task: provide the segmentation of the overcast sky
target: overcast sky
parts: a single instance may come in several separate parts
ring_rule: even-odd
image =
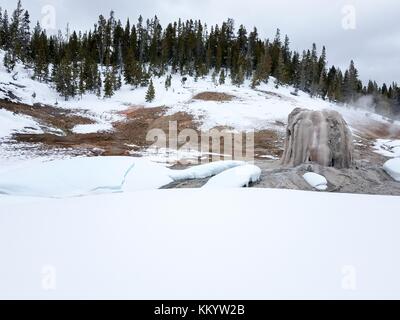
[[[353,58],[363,80],[374,79],[380,83],[396,81],[400,84],[400,1],[396,0],[273,0],[267,0],[162,0],[98,0],[94,1],[76,0],[25,0],[22,5],[29,10],[33,21],[43,19],[42,9],[47,5],[54,6],[56,14],[56,28],[64,30],[68,22],[71,29],[85,29],[92,28],[100,13],[107,15],[112,8],[116,13],[116,17],[124,21],[128,17],[135,22],[140,13],[146,18],[157,15],[163,25],[179,18],[200,19],[209,25],[219,23],[229,17],[235,20],[236,26],[243,24],[250,30],[254,25],[258,28],[260,36],[267,38],[273,38],[276,28],[280,28],[283,34],[289,34],[293,49],[302,50],[311,47],[312,42],[316,42],[319,49],[326,44],[329,63],[345,68]],[[17,0],[2,0],[0,5],[9,10],[14,8]]]

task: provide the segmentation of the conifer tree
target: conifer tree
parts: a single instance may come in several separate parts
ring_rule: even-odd
[[[97,81],[96,90],[96,95],[99,97],[101,97],[102,91],[102,80],[100,71],[97,72],[97,78],[96,76]]]
[[[271,68],[272,64],[271,58],[268,52],[261,56],[260,61],[259,61],[256,69],[253,75],[252,84],[252,88],[254,88],[260,84],[262,82],[267,83],[271,72]]]
[[[16,63],[15,59],[13,54],[9,52],[6,52],[3,63],[7,71],[7,72],[11,73],[14,70]]]
[[[53,79],[56,85],[57,90],[67,101],[70,97],[74,97],[76,91],[71,64],[67,58],[63,58],[60,64],[54,67],[53,74],[54,74]]]
[[[153,82],[151,79],[149,85],[145,98],[147,103],[148,102],[152,102],[155,98],[155,89],[153,83]]]
[[[7,10],[5,10],[3,16],[1,24],[0,34],[1,42],[1,47],[5,49],[6,50],[10,49],[11,45],[10,35],[9,26],[9,19]]]
[[[166,90],[168,91],[172,84],[172,77],[173,76],[169,75],[166,77],[165,86]]]
[[[115,87],[115,75],[113,71],[110,67],[107,67],[104,74],[104,96],[105,98],[109,98],[113,96]]]
[[[220,86],[221,85],[225,84],[226,78],[225,74],[225,70],[223,68],[220,73],[219,82]]]

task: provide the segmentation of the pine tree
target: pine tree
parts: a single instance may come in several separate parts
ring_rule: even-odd
[[[115,75],[113,71],[110,67],[107,67],[105,72],[104,75],[104,96],[105,98],[109,98],[113,96],[114,95],[115,83],[116,82]]]
[[[0,48],[2,49],[4,45],[3,42],[4,33],[3,30],[3,12],[1,6],[0,9]]]
[[[25,61],[29,60],[30,56],[30,42],[31,38],[30,27],[30,16],[28,11],[25,11],[21,21],[20,31],[21,35],[21,58],[24,62]]]
[[[17,8],[14,10],[11,21],[10,30],[10,37],[12,40],[12,52],[15,60],[17,57],[21,57],[23,48],[24,34],[22,23],[23,21],[23,10],[21,0],[19,0],[17,4]]]
[[[125,59],[124,74],[124,79],[126,84],[129,84],[134,86],[137,87],[141,84],[142,78],[142,70],[140,65],[138,61],[136,61],[135,56],[135,55],[132,48],[129,48],[128,51],[127,55]]]
[[[48,51],[47,37],[45,32],[41,30],[39,23],[37,23],[36,27],[35,27],[31,42],[31,48],[30,50],[32,54],[34,67],[34,76],[36,80],[42,81],[47,78],[48,74],[48,70],[47,49]]]
[[[268,82],[271,71],[272,63],[271,58],[268,52],[261,56],[260,60],[257,66],[256,70],[253,75],[252,84],[252,88],[254,88],[260,84],[262,82],[266,83]]]
[[[166,90],[168,91],[172,84],[172,77],[173,76],[169,75],[166,77],[165,86]]]
[[[239,67],[238,71],[235,75],[233,83],[239,87],[242,85],[243,85],[245,78],[245,69],[243,65],[241,64]]]
[[[4,57],[4,59],[3,63],[7,71],[7,72],[11,73],[14,69],[16,64],[15,58],[14,58],[13,54],[8,51],[7,51]]]
[[[102,92],[102,80],[100,71],[97,72],[97,78],[96,76],[97,80],[96,90],[96,94],[100,99]]]
[[[352,61],[351,60],[349,69],[346,71],[343,84],[343,90],[344,98],[345,98],[347,102],[355,101],[359,88],[358,72],[356,68],[355,67],[354,61]]]
[[[65,56],[62,60],[58,66],[54,66],[53,73],[53,81],[55,82],[57,91],[67,100],[71,97],[75,97],[76,90],[75,83],[74,83],[72,67],[70,62]]]
[[[223,68],[220,73],[219,82],[220,86],[221,85],[225,84],[226,78],[225,74],[225,70]]]
[[[5,49],[6,50],[10,49],[11,45],[9,25],[9,19],[7,10],[5,10],[3,15],[2,22],[0,38],[1,38],[1,47]]]
[[[287,76],[284,63],[283,54],[284,53],[280,52],[275,72],[275,75],[276,79],[275,84],[276,88],[285,83],[286,83],[287,79]]]
[[[155,98],[155,89],[153,83],[153,82],[151,79],[150,82],[145,98],[147,103],[148,102],[152,102]]]

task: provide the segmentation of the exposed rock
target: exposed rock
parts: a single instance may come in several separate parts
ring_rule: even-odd
[[[353,159],[353,140],[351,132],[347,124],[343,118],[338,112],[329,110],[319,111],[313,111],[297,108],[289,116],[285,149],[282,160],[282,165],[295,167],[302,164],[313,163],[326,167],[343,168],[348,168],[352,165]]]

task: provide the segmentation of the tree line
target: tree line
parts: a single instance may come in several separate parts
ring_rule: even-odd
[[[250,79],[253,89],[273,76],[276,86],[290,85],[295,88],[294,94],[300,90],[320,98],[341,103],[353,103],[363,96],[372,96],[377,112],[387,115],[400,115],[400,88],[396,83],[379,85],[373,80],[363,85],[353,60],[345,71],[327,64],[327,53],[324,46],[319,54],[314,43],[310,49],[299,52],[291,50],[288,36],[282,37],[279,28],[273,40],[261,40],[256,27],[249,32],[242,24],[236,31],[232,18],[210,28],[200,21],[188,20],[169,23],[164,29],[157,17],[145,20],[140,16],[135,24],[128,19],[124,24],[111,12],[107,18],[101,14],[92,31],[87,32],[66,30],[64,35],[60,30],[57,35],[48,35],[38,22],[31,31],[29,12],[22,8],[21,1],[18,1],[17,7],[9,18],[7,11],[0,10],[0,48],[6,52],[3,62],[8,71],[12,73],[17,60],[34,69],[34,78],[39,81],[53,83],[60,94],[66,99],[90,92],[106,98],[111,97],[124,83],[136,87],[149,87],[146,97],[150,102],[155,96],[152,78],[167,75],[165,85],[167,91],[171,84],[171,74],[179,74],[183,77],[191,76],[197,79],[212,74],[212,78],[216,84],[224,84],[228,76],[236,86],[241,86],[246,79]]]

